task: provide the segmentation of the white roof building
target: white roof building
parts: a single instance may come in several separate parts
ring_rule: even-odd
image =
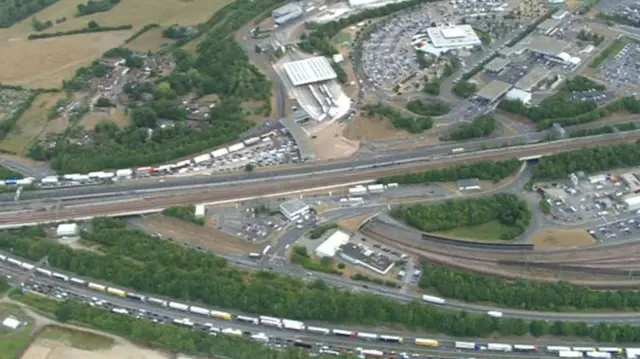
[[[344,58],[342,54],[334,54],[333,57],[333,61],[336,63],[340,63],[344,61]]]
[[[469,49],[481,45],[481,40],[470,25],[457,25],[453,26],[441,26],[428,28],[427,31],[429,42],[418,48],[416,50],[427,52],[436,55],[436,56],[449,50],[464,49]]]
[[[336,74],[328,60],[325,57],[320,56],[286,63],[283,66],[284,71],[294,86],[304,85],[324,81],[332,80],[337,78]]]
[[[349,241],[350,235],[342,231],[338,230],[335,232],[321,244],[316,248],[315,253],[319,257],[333,257],[337,253],[338,249]]]
[[[280,210],[283,215],[289,220],[293,220],[309,212],[310,210],[310,206],[300,199],[296,198],[284,202],[280,204]]]
[[[624,205],[628,211],[635,211],[639,209],[640,209],[640,195],[634,194],[626,196],[623,200]]]
[[[515,88],[506,93],[506,99],[511,100],[518,100],[522,102],[523,104],[528,105],[530,104],[532,98],[532,94],[530,92]]]
[[[61,224],[57,226],[56,232],[57,236],[61,237],[68,236],[74,236],[78,234],[78,228],[77,224],[73,223],[68,223],[64,224]]]
[[[15,330],[21,323],[20,321],[12,317],[8,317],[3,320],[2,325],[13,330]]]

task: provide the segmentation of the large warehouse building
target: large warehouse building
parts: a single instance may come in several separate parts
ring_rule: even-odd
[[[481,41],[473,29],[470,25],[455,25],[453,26],[441,26],[428,28],[425,38],[418,35],[414,36],[413,40],[413,44],[416,50],[432,54],[437,56],[448,51],[463,49],[472,49],[473,47],[481,45]]]
[[[351,106],[351,101],[342,90],[336,80],[337,76],[328,59],[321,56],[301,60],[293,61],[284,64],[282,68],[288,80],[292,87],[292,91],[299,104],[310,117],[318,121],[323,121],[327,119],[336,119],[345,115],[349,110]]]
[[[582,60],[578,57],[573,57],[565,51],[572,45],[569,42],[551,37],[542,35],[530,35],[521,41],[516,45],[518,49],[516,52],[521,53],[526,50],[550,60],[561,64],[572,65],[578,65]]]
[[[335,232],[321,244],[316,248],[315,253],[319,258],[328,257],[332,257],[336,254],[340,247],[346,244],[350,240],[350,235],[342,231],[338,230]]]

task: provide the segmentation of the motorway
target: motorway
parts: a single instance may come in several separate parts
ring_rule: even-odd
[[[12,276],[11,283],[17,286],[25,284],[33,290],[34,284],[38,286],[40,291],[44,288],[56,288],[58,293],[63,292],[67,293],[69,299],[95,303],[101,300],[107,303],[102,305],[105,309],[120,308],[126,309],[133,313],[144,313],[145,319],[153,319],[157,322],[167,322],[173,319],[189,319],[203,328],[205,323],[209,323],[218,328],[226,328],[237,329],[253,333],[262,332],[273,338],[298,339],[318,345],[327,345],[340,348],[349,348],[362,347],[366,349],[376,349],[384,351],[406,351],[428,355],[444,356],[453,352],[460,355],[461,351],[454,349],[454,339],[441,335],[422,334],[418,336],[402,331],[389,330],[385,331],[366,329],[366,333],[394,335],[404,337],[404,344],[397,344],[365,340],[354,338],[343,338],[306,332],[297,332],[243,323],[235,321],[228,321],[158,306],[137,300],[127,299],[73,285],[44,277],[25,278],[25,272],[14,267],[9,266],[5,263],[0,263],[0,273]],[[598,346],[592,342],[557,342],[524,340],[516,343],[511,341],[499,342],[510,344],[535,344],[540,346],[555,345],[588,346]],[[426,338],[439,340],[440,344],[439,348],[429,348],[417,347],[413,343],[416,338]],[[539,353],[510,353],[501,355],[511,357],[550,357],[555,356],[543,351]],[[353,331],[361,331],[357,328],[331,325],[326,323],[305,321],[305,324],[321,326],[326,328]],[[496,352],[467,351],[461,353],[472,353],[476,357],[496,357]],[[487,342],[487,338],[465,338],[458,340],[472,341],[482,344]],[[605,346],[612,346],[608,342]]]

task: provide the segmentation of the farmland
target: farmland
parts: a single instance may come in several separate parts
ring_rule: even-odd
[[[184,1],[176,0],[123,0],[110,11],[80,17],[76,17],[77,5],[86,2],[82,0],[65,0],[54,4],[37,13],[38,20],[43,21],[67,18],[65,22],[57,24],[43,32],[66,31],[85,27],[88,21],[94,20],[102,26],[133,25],[133,30],[107,33],[79,35],[35,41],[27,41],[27,35],[34,33],[30,17],[8,29],[0,29],[0,67],[0,83],[20,84],[32,87],[58,87],[62,79],[72,77],[76,69],[91,62],[107,50],[120,45],[130,36],[145,25],[151,23],[167,26],[177,23],[194,25],[204,21],[220,8],[231,0],[217,0],[213,1],[201,0]]]

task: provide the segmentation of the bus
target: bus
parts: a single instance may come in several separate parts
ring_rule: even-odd
[[[254,253],[249,253],[249,258],[254,259],[259,259],[261,258],[261,254],[260,253],[252,252]]]
[[[452,150],[452,153],[455,154],[464,152],[464,148],[456,148]]]

